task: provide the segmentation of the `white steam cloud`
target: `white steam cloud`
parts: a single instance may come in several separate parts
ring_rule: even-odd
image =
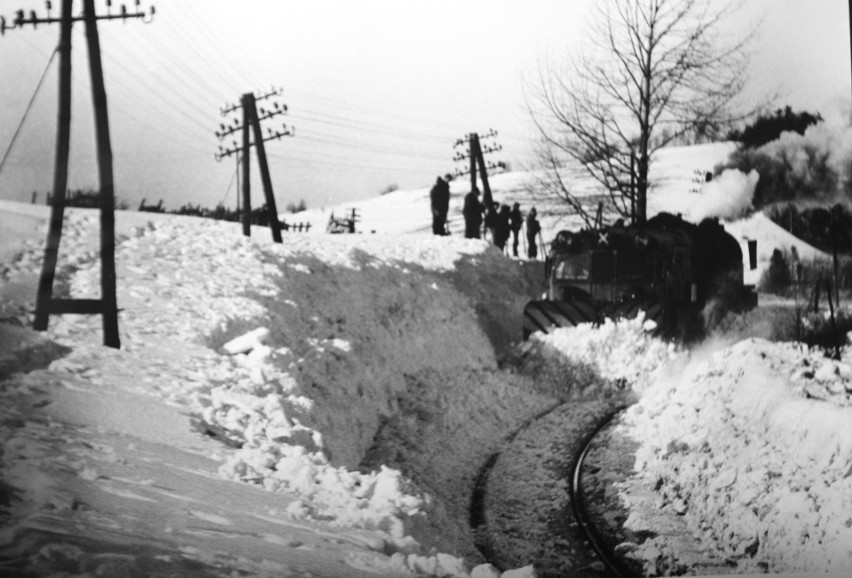
[[[705,218],[713,217],[725,220],[735,220],[745,216],[753,210],[753,200],[755,189],[759,179],[759,175],[755,169],[747,175],[738,169],[726,169],[718,176],[703,186],[700,197],[687,210],[690,220],[698,222]]]
[[[814,165],[813,158],[824,159],[825,166],[836,175],[838,187],[842,190],[849,177],[849,167],[852,160],[852,126],[824,122],[808,127],[802,135],[794,132],[784,132],[778,139],[763,146],[759,150],[788,165],[799,182],[804,183],[816,182],[819,167]],[[839,190],[818,190],[819,195],[824,198],[831,198],[837,194]]]

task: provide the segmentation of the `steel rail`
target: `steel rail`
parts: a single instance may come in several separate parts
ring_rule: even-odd
[[[575,519],[591,545],[612,576],[619,578],[624,578],[630,575],[609,549],[604,545],[589,516],[585,509],[582,491],[582,470],[584,462],[592,443],[600,432],[614,420],[616,416],[624,410],[627,406],[619,406],[597,424],[595,428],[585,441],[582,450],[577,458],[572,476],[569,482],[569,493]]]

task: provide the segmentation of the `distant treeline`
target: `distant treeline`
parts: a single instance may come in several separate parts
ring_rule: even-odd
[[[79,189],[73,190],[69,189],[66,193],[65,198],[65,206],[69,207],[92,208],[99,208],[101,202],[99,193],[91,189]],[[130,207],[125,201],[120,202],[114,198],[113,205],[116,210],[126,210]],[[46,205],[52,204],[52,193],[48,192],[45,196]],[[36,204],[38,196],[38,192],[32,192],[32,204]]]
[[[146,205],[144,198],[137,209],[141,212],[152,212],[194,216],[234,222],[241,222],[242,212],[235,209],[227,208],[221,203],[212,209],[200,205],[186,204],[175,210],[166,210],[163,206],[163,200],[159,201],[157,205]],[[251,225],[260,226],[269,226],[269,213],[266,204],[251,210],[249,221]],[[281,225],[285,230],[306,231],[310,230],[310,223],[289,223],[281,220]],[[301,201],[299,205],[288,204],[287,212],[294,212],[305,209],[305,202]]]
[[[227,208],[221,203],[214,208],[203,207],[200,205],[186,204],[175,210],[169,210],[164,207],[162,199],[155,205],[146,204],[146,199],[142,199],[137,211],[144,212],[185,215],[235,222],[240,222],[242,213],[235,209]],[[100,197],[99,192],[92,189],[68,190],[65,197],[65,206],[69,207],[90,208],[100,208]],[[269,226],[269,217],[267,208],[265,204],[250,211],[250,224],[257,226]],[[288,224],[282,221],[282,226],[286,229],[292,229],[300,231],[310,229],[310,224]],[[298,204],[288,204],[286,210],[292,213],[306,209],[305,201],[301,200]],[[129,204],[123,201],[119,203],[116,199],[113,204],[116,210],[129,210]],[[51,205],[52,199],[51,192],[46,194],[46,203]],[[36,203],[38,194],[33,191],[32,204]]]
[[[822,251],[831,254],[835,247],[840,254],[852,255],[852,213],[847,206],[839,203],[830,208],[817,206],[809,207],[799,207],[795,204],[779,204],[767,209],[766,213],[772,221],[795,236]]]

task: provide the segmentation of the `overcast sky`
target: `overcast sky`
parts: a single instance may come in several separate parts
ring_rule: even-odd
[[[468,133],[496,130],[503,150],[489,156],[518,168],[527,165],[532,128],[524,107],[524,77],[545,57],[568,57],[587,26],[595,0],[432,0],[425,2],[394,0],[243,0],[172,0],[156,2],[153,22],[101,22],[100,29],[112,135],[117,196],[135,207],[144,196],[150,204],[162,199],[170,209],[188,203],[213,207],[220,202],[236,205],[235,157],[216,162],[217,127],[235,116],[221,117],[220,108],[238,101],[242,92],[268,92],[272,86],[284,89],[278,101],[289,106],[289,114],[264,122],[265,127],[295,126],[295,136],[266,143],[278,208],[304,199],[311,208],[374,195],[391,184],[409,188],[431,185],[435,175],[453,171],[454,142]],[[781,92],[778,104],[813,111],[850,90],[849,11],[845,0],[747,0],[741,25],[763,18],[753,59],[750,90],[755,94]],[[55,139],[58,60],[54,60],[0,174],[0,198],[29,201],[32,191],[42,194],[51,188]],[[0,42],[0,154],[5,154],[58,40],[58,25],[7,31]],[[70,188],[85,188],[97,185],[88,71],[83,25],[77,23],[73,37],[74,109]],[[44,1],[0,0],[0,13],[10,20],[19,8],[45,15]],[[256,170],[252,178],[253,205],[262,204],[261,182]],[[60,2],[52,1],[55,16]],[[101,10],[107,1],[95,0]]]

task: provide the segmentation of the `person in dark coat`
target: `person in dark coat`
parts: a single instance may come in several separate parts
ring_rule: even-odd
[[[510,221],[511,217],[511,211],[508,205],[503,204],[501,207],[496,218],[496,224],[494,230],[494,244],[503,251],[510,235],[511,229]]]
[[[517,202],[513,204],[510,215],[510,226],[513,237],[513,256],[518,257],[519,232],[523,225],[523,217]]]
[[[482,212],[483,208],[478,198],[479,192],[475,187],[465,196],[463,210],[463,214],[465,221],[465,237],[479,239],[480,237],[480,229],[482,222]]]
[[[496,242],[496,229],[500,203],[492,202],[490,206],[485,205],[485,212],[484,225],[487,232],[490,233],[492,242]]]
[[[447,181],[438,176],[435,183],[430,192],[430,197],[432,217],[432,226],[433,234],[438,235],[447,235],[446,224],[449,207],[450,194],[449,185]]]
[[[532,207],[526,219],[526,232],[528,244],[528,257],[531,259],[537,259],[537,248],[536,239],[541,230],[540,224],[536,217],[537,213],[535,207]]]

